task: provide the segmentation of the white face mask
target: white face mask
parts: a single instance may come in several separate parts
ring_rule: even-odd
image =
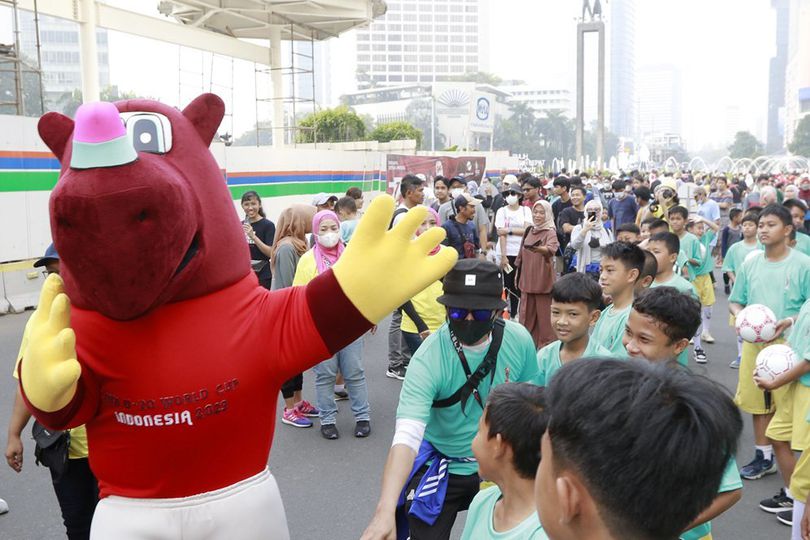
[[[454,188],[450,190],[450,192],[453,198],[455,198],[463,194],[464,192],[463,188]]]
[[[507,203],[507,204],[512,205],[516,204],[519,200],[519,197],[515,195],[508,195],[505,199]]]
[[[327,248],[331,248],[338,244],[339,240],[339,234],[335,232],[317,235],[317,239],[318,243]]]
[[[800,189],[804,191],[809,190],[810,190],[810,183],[802,183],[800,187]]]
[[[615,194],[615,198],[619,199],[617,200],[622,200],[627,194],[626,192],[622,191],[620,192],[616,192]]]

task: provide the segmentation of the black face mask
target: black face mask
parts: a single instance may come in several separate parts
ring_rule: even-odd
[[[472,345],[478,342],[493,330],[494,320],[485,321],[465,320],[449,320],[449,326],[452,332],[462,344],[468,345]]]

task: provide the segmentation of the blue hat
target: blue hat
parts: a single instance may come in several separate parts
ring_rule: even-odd
[[[36,267],[41,267],[46,265],[49,261],[54,260],[58,261],[60,259],[58,254],[53,244],[50,244],[45,253],[43,257],[36,261],[33,266]]]

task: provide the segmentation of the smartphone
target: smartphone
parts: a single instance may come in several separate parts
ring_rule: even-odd
[[[597,214],[594,212],[588,212],[586,215],[586,219],[590,221],[596,221],[597,217]]]

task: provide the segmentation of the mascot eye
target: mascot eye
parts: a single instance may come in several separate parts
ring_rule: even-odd
[[[130,138],[136,151],[163,154],[169,152],[172,146],[172,137],[171,124],[168,118],[162,114],[149,112],[127,112],[120,115],[125,125]]]

